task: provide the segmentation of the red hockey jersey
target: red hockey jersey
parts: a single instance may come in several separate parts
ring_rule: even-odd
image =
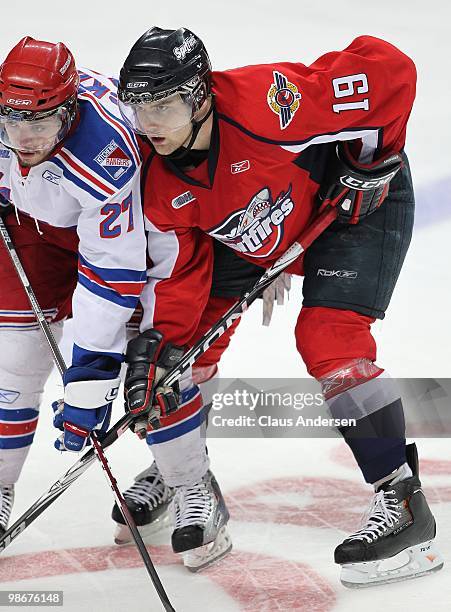
[[[315,210],[315,199],[334,142],[341,140],[358,140],[359,160],[366,163],[383,153],[402,149],[405,143],[406,125],[415,96],[416,71],[413,62],[393,45],[371,36],[360,36],[343,51],[327,53],[309,67],[299,63],[280,63],[252,66],[213,73],[213,91],[215,99],[215,120],[208,160],[185,174],[169,161],[145,151],[144,209],[149,239],[149,253],[153,266],[142,298],[145,311],[142,330],[156,326],[165,336],[166,340],[181,344],[186,343],[194,331],[208,296],[212,261],[210,236],[222,242],[250,261],[268,267],[299,237]]]

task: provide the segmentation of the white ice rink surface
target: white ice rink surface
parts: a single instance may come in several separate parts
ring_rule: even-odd
[[[97,2],[57,3],[45,0],[2,6],[1,58],[25,33],[47,40],[62,40],[72,48],[80,65],[115,74],[134,40],[150,25],[190,27],[205,40],[216,68],[276,60],[298,60],[308,63],[327,50],[342,48],[363,32],[386,38],[414,57],[419,71],[418,98],[409,126],[407,147],[418,193],[419,224],[386,320],[376,325],[379,348],[378,362],[395,376],[446,377],[451,373],[449,314],[451,310],[451,293],[448,246],[451,233],[451,157],[448,146],[451,139],[450,10],[444,0],[360,2],[356,0],[289,3],[245,0],[181,2]],[[234,551],[222,563],[199,575],[189,575],[169,549],[169,532],[163,533],[151,553],[172,602],[178,612],[258,612],[379,610],[451,611],[451,456],[449,440],[418,439],[423,485],[438,522],[438,543],[445,560],[445,569],[432,577],[360,591],[349,591],[338,583],[339,570],[333,563],[333,548],[352,530],[371,495],[341,440],[214,440],[209,443],[212,465],[230,507]],[[111,494],[96,464],[7,549],[0,559],[0,589],[63,589],[65,611],[121,612],[162,609],[135,550],[112,545]],[[288,307],[277,309],[270,329],[260,327],[260,307],[257,303],[245,317],[222,364],[223,377],[298,377],[306,374],[294,347],[293,330],[301,300],[301,284],[296,282]],[[51,401],[62,394],[55,372],[47,386],[36,440],[17,489],[14,517],[18,516],[76,460],[74,455],[60,455],[52,448]],[[150,461],[146,445],[126,433],[107,453],[122,489]],[[116,405],[113,419],[119,418],[122,409]]]

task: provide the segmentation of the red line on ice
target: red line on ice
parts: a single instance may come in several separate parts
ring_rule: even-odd
[[[202,576],[206,576],[225,591],[238,603],[243,612],[305,611],[328,612],[333,608],[336,598],[333,588],[307,564],[269,556],[233,550],[225,559],[202,572]],[[108,547],[80,548],[40,552],[0,558],[0,583],[88,572],[104,571],[114,569],[130,569],[142,567],[142,561],[135,547]],[[148,548],[156,566],[182,564],[167,545]],[[186,571],[188,580],[196,580]]]

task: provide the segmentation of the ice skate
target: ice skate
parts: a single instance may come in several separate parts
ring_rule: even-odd
[[[196,572],[201,570],[225,556],[232,549],[232,543],[226,527],[229,517],[229,513],[218,485],[212,473],[209,470],[199,483],[189,487],[177,487],[173,503],[175,529],[172,535],[172,546],[175,553],[182,553],[184,564],[190,571]]]
[[[171,524],[171,517],[169,507],[174,494],[174,489],[166,485],[154,461],[149,468],[136,476],[134,484],[124,492],[124,498],[143,539],[148,539]],[[112,512],[112,518],[117,524],[114,540],[116,544],[123,545],[132,542],[132,536],[116,503]]]
[[[415,444],[407,445],[407,461],[414,475],[394,484],[390,481],[383,484],[376,492],[363,522],[362,528],[350,536],[335,549],[335,562],[342,565],[341,582],[346,587],[365,587],[418,577],[439,570],[443,567],[443,560],[436,548],[434,540],[436,532],[435,521],[422,491],[418,473],[418,458]]]
[[[0,537],[4,535],[4,534],[7,529],[8,524],[12,510],[14,499],[14,485],[0,485]]]

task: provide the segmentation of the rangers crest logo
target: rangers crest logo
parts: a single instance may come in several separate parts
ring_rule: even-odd
[[[296,85],[290,83],[285,75],[277,71],[273,71],[274,80],[269,89],[267,96],[267,101],[270,108],[275,114],[279,115],[280,127],[283,130],[290,124],[295,114],[299,108],[301,96]]]
[[[128,169],[132,164],[131,160],[119,145],[113,139],[94,159],[114,180],[118,180]]]
[[[290,215],[294,208],[294,203],[291,197],[292,186],[290,185],[287,191],[283,191],[274,200],[269,188],[265,187],[255,194],[245,208],[233,212],[218,226],[207,232],[214,238],[219,240],[228,246],[238,251],[254,257],[267,257],[277,248],[283,236],[285,219]]]

